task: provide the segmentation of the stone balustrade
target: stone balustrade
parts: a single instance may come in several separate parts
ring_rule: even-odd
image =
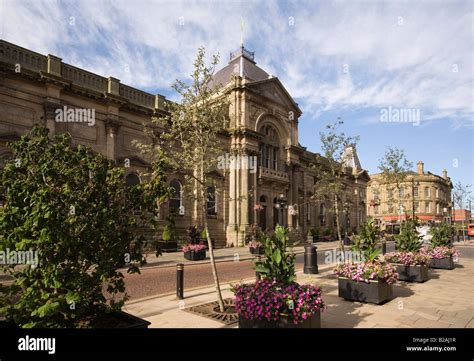
[[[2,40],[0,40],[0,62],[8,64],[19,64],[21,69],[27,69],[34,72],[48,73],[59,77],[73,84],[92,91],[103,93],[110,93],[118,95],[127,100],[131,103],[149,109],[164,109],[164,96],[151,94],[124,84],[120,84],[120,80],[111,77],[107,78],[62,62],[61,59],[52,55],[45,56]]]

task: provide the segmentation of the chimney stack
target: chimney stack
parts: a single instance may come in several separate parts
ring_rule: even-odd
[[[418,161],[417,164],[417,172],[419,175],[423,175],[424,173],[424,163],[422,161]]]
[[[446,181],[448,178],[447,171],[445,168],[443,171],[443,177]]]

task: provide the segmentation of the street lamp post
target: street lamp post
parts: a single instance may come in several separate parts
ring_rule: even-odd
[[[282,192],[277,199],[276,202],[275,207],[280,211],[281,211],[282,218],[284,218],[284,209],[287,209],[288,207],[288,203],[285,199],[285,196]]]

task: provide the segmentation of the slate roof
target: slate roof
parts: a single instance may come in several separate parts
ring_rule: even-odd
[[[216,85],[223,86],[227,84],[231,79],[233,74],[238,76],[240,73],[240,66],[242,62],[242,69],[243,67],[242,75],[252,81],[259,81],[269,79],[270,75],[262,69],[256,65],[256,63],[253,59],[253,53],[250,53],[242,47],[237,51],[232,54],[232,58],[226,66],[218,71],[214,74],[213,79],[212,86]]]

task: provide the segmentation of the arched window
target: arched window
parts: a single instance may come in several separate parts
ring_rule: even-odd
[[[216,190],[214,186],[208,186],[207,189],[207,215],[212,216],[218,215],[217,214],[217,207],[216,194]]]
[[[129,173],[126,177],[126,183],[128,187],[130,187],[141,183],[140,180],[139,176],[135,173]]]
[[[325,215],[326,211],[324,203],[321,203],[319,207],[319,217],[320,225],[323,226],[326,224],[326,217]]]
[[[169,199],[169,207],[170,213],[178,214],[180,213],[180,209],[182,210],[183,203],[182,194],[182,184],[177,179],[173,179],[170,183],[170,187],[172,188],[172,192]]]
[[[325,214],[325,207],[324,203],[321,203],[319,209],[319,214],[324,216]]]
[[[271,169],[278,170],[280,161],[280,144],[278,134],[276,130],[270,125],[266,125],[261,128],[260,134],[261,132],[264,136],[262,141],[259,145],[259,162],[260,166]]]

